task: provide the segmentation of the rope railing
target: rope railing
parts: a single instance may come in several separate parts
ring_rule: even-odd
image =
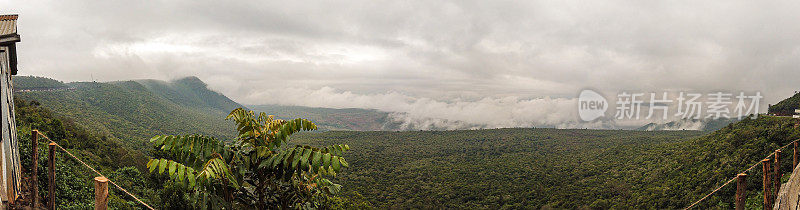
[[[725,183],[695,202],[693,203],[689,206],[684,209],[686,210],[691,209],[704,200],[709,197],[713,194],[720,190],[727,185],[731,183],[735,180],[737,179],[737,177],[733,177],[725,182]],[[776,154],[775,150],[763,158],[745,170],[739,173],[740,174],[745,174],[745,173],[750,171],[756,167],[756,166],[761,165],[763,161],[762,160],[768,159],[772,156]],[[777,149],[776,151],[781,150],[794,143],[800,141],[800,139],[797,139]]]
[[[54,141],[50,139],[45,135],[40,132],[36,131],[36,133],[40,136],[44,138],[66,153],[74,159],[81,163],[84,166],[88,168],[94,172],[101,177],[105,177],[106,179],[108,178],[92,167],[70,152]],[[132,194],[122,187],[118,185],[114,182],[112,180],[108,179],[109,184],[110,183],[119,189],[126,194],[134,199],[141,204],[149,209],[153,210],[155,208],[153,208],[149,205],[141,200],[139,198]]]

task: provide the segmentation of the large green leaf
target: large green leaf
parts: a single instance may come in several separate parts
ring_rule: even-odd
[[[186,167],[182,164],[178,166],[177,173],[178,180],[182,182],[183,180],[184,182],[185,169]]]
[[[314,171],[318,171],[320,166],[321,166],[322,154],[318,151],[314,151],[313,153],[312,164],[312,168]]]
[[[195,185],[195,175],[193,171],[190,172],[186,174],[189,176],[187,177],[188,181],[190,187],[194,187]]]
[[[169,176],[172,177],[174,176],[175,171],[177,167],[177,163],[173,161],[170,161],[169,166]]]
[[[306,169],[309,167],[309,159],[313,151],[310,149],[304,149],[303,158],[302,156],[301,163],[301,168],[305,170]]]
[[[164,159],[161,159],[159,162],[159,174],[163,174],[163,173],[167,167],[167,165],[168,161]]]
[[[330,153],[325,153],[327,154],[324,154],[322,158],[323,162],[322,167],[326,167],[324,168],[330,167],[331,157]]]
[[[294,154],[295,152],[295,148],[291,148],[287,150],[285,156],[283,158],[283,162],[285,166],[287,166],[291,163],[289,162],[288,162]]]
[[[304,150],[303,148],[299,148],[295,150],[295,153],[292,158],[291,170],[293,170],[297,169],[298,164],[301,160],[302,158],[302,154]]]
[[[211,141],[206,140],[205,142],[204,140],[204,157],[207,157],[211,155],[213,151],[213,146],[214,146]]]
[[[157,167],[153,167],[158,165],[158,160],[156,159],[153,159],[149,160],[146,166],[148,169],[151,174],[155,169]]]
[[[334,157],[331,161],[332,163],[332,167],[335,172],[339,172],[340,170],[340,162],[338,157]]]

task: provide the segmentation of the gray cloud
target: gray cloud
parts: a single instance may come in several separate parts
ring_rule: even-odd
[[[432,118],[470,123],[483,121],[492,128],[535,125],[575,126],[574,106],[563,105],[580,90],[587,87],[606,92],[625,90],[658,91],[700,91],[729,90],[762,91],[766,104],[791,95],[800,77],[800,28],[798,24],[800,3],[791,1],[754,2],[746,1],[685,1],[673,2],[639,1],[570,2],[564,1],[351,1],[347,2],[279,1],[239,1],[231,2],[203,1],[8,1],[2,0],[0,13],[20,13],[19,28],[23,40],[19,46],[21,74],[48,76],[67,81],[88,80],[92,77],[102,81],[150,78],[165,79],[196,75],[215,89],[243,103],[304,105],[322,107],[360,107],[402,112],[416,120]],[[364,98],[358,102],[342,103],[279,93],[312,93],[320,91],[339,96],[348,93]],[[462,111],[457,113],[443,110],[425,112],[420,109],[437,110],[439,106]],[[388,100],[381,104],[370,104],[377,100]],[[477,113],[492,113],[488,117]]]

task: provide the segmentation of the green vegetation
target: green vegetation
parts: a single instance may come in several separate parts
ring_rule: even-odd
[[[602,209],[611,208],[683,208],[763,158],[772,151],[798,137],[794,119],[774,117],[761,117],[755,120],[746,119],[699,138],[705,132],[695,131],[564,130],[558,129],[502,129],[459,131],[363,132],[340,131],[296,135],[296,142],[304,144],[335,144],[345,142],[358,149],[346,155],[353,165],[350,172],[339,177],[345,188],[345,193],[360,193],[379,208],[567,208],[572,209],[586,207]],[[731,207],[734,188],[728,187],[702,204],[706,206]],[[757,171],[748,178],[751,192],[756,192],[760,183]],[[750,205],[760,205],[754,196]]]
[[[15,100],[18,137],[20,144],[19,148],[25,176],[30,176],[31,160],[31,130],[37,129],[83,160],[111,178],[116,182],[149,203],[162,203],[161,196],[162,192],[157,189],[161,186],[157,180],[146,179],[138,170],[145,169],[147,158],[142,152],[127,148],[120,142],[96,135],[79,126],[72,120],[56,116],[49,110],[40,106],[34,101]],[[56,199],[57,209],[91,209],[94,203],[92,180],[97,175],[61,151],[57,152],[56,159],[56,189],[58,193]],[[48,150],[47,141],[41,138],[39,144],[38,175],[40,196],[45,197],[48,189],[47,178],[47,154]],[[121,209],[134,209],[139,206],[130,199],[124,196],[122,192],[113,189],[109,201],[111,207]]]
[[[338,177],[345,187],[345,193],[360,193],[378,208],[454,208],[458,209],[537,208],[548,206],[558,208],[573,208],[605,205],[602,200],[609,199],[608,203],[620,207],[650,206],[640,201],[626,201],[652,185],[643,180],[645,172],[663,169],[660,163],[670,161],[668,157],[658,153],[658,146],[682,142],[702,134],[698,131],[657,131],[653,132],[609,130],[536,129],[504,129],[449,131],[371,132],[357,132],[337,131],[296,135],[296,142],[304,144],[336,144],[345,142],[358,149],[346,154],[352,165],[349,172]],[[644,156],[654,159],[637,158]]]
[[[400,125],[391,120],[388,113],[370,109],[349,108],[345,109],[320,108],[297,106],[265,105],[249,105],[248,107],[256,111],[261,112],[270,113],[281,119],[290,119],[302,117],[314,120],[321,130],[343,130],[366,131],[389,130],[399,129]]]
[[[794,114],[795,114],[795,109],[800,109],[800,93],[795,93],[794,95],[789,98],[783,100],[776,104],[770,106],[768,110],[768,113],[777,115],[782,116],[790,116]]]
[[[176,104],[201,110],[213,112],[217,115],[221,113],[223,116],[231,110],[244,107],[221,94],[208,89],[206,84],[196,77],[187,77],[169,82],[154,80],[138,80],[135,82],[142,85],[154,94],[165,98]],[[127,82],[116,82],[116,84],[123,84]]]
[[[35,76],[13,76],[13,82],[14,88],[18,90],[34,90],[55,89],[59,89],[66,88],[69,87],[62,82],[57,80],[48,78]]]
[[[203,188],[208,191],[195,191],[187,187],[191,176],[180,177],[175,172],[177,168],[163,169],[164,173],[175,175],[171,178],[162,176],[148,176],[141,170],[148,171],[146,164],[149,158],[140,151],[131,149],[121,142],[91,133],[70,119],[56,116],[37,102],[15,99],[20,154],[23,162],[24,176],[29,177],[32,164],[29,158],[31,154],[31,130],[37,129],[124,188],[157,209],[189,209],[199,201],[200,195],[206,195],[211,198],[219,192]],[[211,151],[236,151],[237,155],[233,156],[229,153],[222,152],[223,156],[228,158],[235,157],[239,160],[252,155],[271,155],[255,159],[264,161],[266,157],[281,156],[289,157],[290,161],[305,160],[298,166],[278,164],[272,172],[290,174],[294,173],[303,175],[290,178],[290,182],[272,180],[279,189],[271,188],[260,195],[265,195],[270,205],[295,206],[299,203],[305,207],[315,206],[335,209],[352,208],[369,208],[369,204],[358,200],[329,196],[339,190],[339,185],[318,176],[311,178],[307,175],[332,175],[343,167],[348,165],[339,155],[350,147],[343,145],[321,148],[286,146],[284,150],[245,149],[241,144],[224,146],[225,149]],[[92,180],[96,174],[58,149],[56,156],[56,209],[92,209],[94,204]],[[227,173],[226,176],[236,176],[236,182],[241,188],[234,194],[238,200],[226,200],[215,200],[222,206],[226,206],[247,204],[252,207],[257,199],[245,200],[255,196],[245,194],[252,190],[254,176],[262,173],[250,173],[254,170],[243,170],[237,166],[232,166],[230,170],[238,174]],[[40,197],[47,197],[47,141],[41,138],[39,144],[38,175]],[[109,206],[113,209],[139,209],[143,207],[115,187],[110,187]],[[178,159],[179,155],[171,154],[179,147],[160,149],[166,140],[155,146],[159,151],[152,152],[158,157],[172,157]],[[269,128],[273,131],[288,131],[299,122],[295,121],[278,121],[272,124],[284,126]],[[303,153],[292,153],[287,151],[312,151],[308,154],[333,154],[324,162],[317,162],[317,156],[311,155],[296,156]],[[289,132],[285,137],[279,133],[270,138],[282,139],[283,145],[287,145]],[[314,129],[313,124],[303,121],[298,124],[305,130]],[[221,145],[211,137],[183,136],[192,137]],[[318,164],[326,169],[327,173],[320,169],[315,172],[312,168]],[[260,167],[258,163],[249,162],[249,167]],[[191,169],[184,165],[183,170],[185,176]],[[314,188],[302,188],[313,184]],[[278,205],[274,202],[285,202]],[[203,177],[195,173],[195,177]],[[179,136],[170,136],[175,139]],[[296,170],[305,169],[310,171]]]
[[[187,78],[169,83],[152,81],[130,81],[106,83],[67,83],[76,90],[23,92],[15,94],[21,99],[38,101],[45,107],[49,108],[60,115],[71,119],[100,135],[123,142],[136,149],[145,150],[150,148],[146,140],[155,135],[187,133],[194,132],[204,135],[228,139],[235,138],[234,125],[224,120],[228,111],[241,106],[226,97],[207,89],[203,83],[191,78]]]
[[[760,116],[756,119],[744,118],[739,122],[727,126],[708,135],[682,143],[664,147],[660,149],[671,159],[670,163],[665,165],[665,173],[654,178],[661,181],[652,184],[651,188],[644,192],[647,198],[660,206],[686,206],[708,193],[750,166],[757,163],[775,150],[799,138],[800,132],[797,128],[798,120],[790,118],[780,117]],[[749,193],[748,206],[761,208],[761,201],[756,192],[761,192],[762,172],[760,166],[748,172],[747,183]],[[726,187],[703,203],[702,207],[714,206],[724,208],[732,208],[735,185]],[[782,158],[781,166],[786,172],[791,170],[792,158]]]
[[[172,180],[195,191],[193,199],[199,203],[195,208],[219,208],[223,206],[230,209],[256,209],[316,208],[325,207],[327,196],[337,193],[341,187],[324,177],[333,176],[349,165],[341,155],[350,147],[344,144],[317,148],[305,145],[288,146],[289,136],[296,132],[315,130],[317,126],[310,121],[300,118],[287,121],[274,119],[264,113],[259,114],[239,108],[232,111],[227,118],[236,121],[239,137],[230,145],[210,137],[194,135],[178,136],[156,136],[151,141],[168,159],[151,159],[148,163],[149,171],[161,174],[167,173]]]

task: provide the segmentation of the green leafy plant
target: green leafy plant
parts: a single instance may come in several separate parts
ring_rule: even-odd
[[[342,156],[343,152],[349,150],[349,146],[344,144],[334,145],[319,148],[306,145],[289,145],[289,138],[292,134],[302,131],[311,131],[317,128],[315,124],[305,119],[283,120],[261,113],[257,115],[252,111],[236,108],[225,119],[235,121],[239,136],[229,145],[212,137],[197,135],[169,135],[155,136],[150,140],[163,158],[152,159],[146,164],[151,173],[166,174],[176,183],[180,183],[193,190],[199,208],[213,207],[236,208],[289,208],[318,207],[322,202],[317,201],[338,192],[342,188],[328,179],[349,165]]]

